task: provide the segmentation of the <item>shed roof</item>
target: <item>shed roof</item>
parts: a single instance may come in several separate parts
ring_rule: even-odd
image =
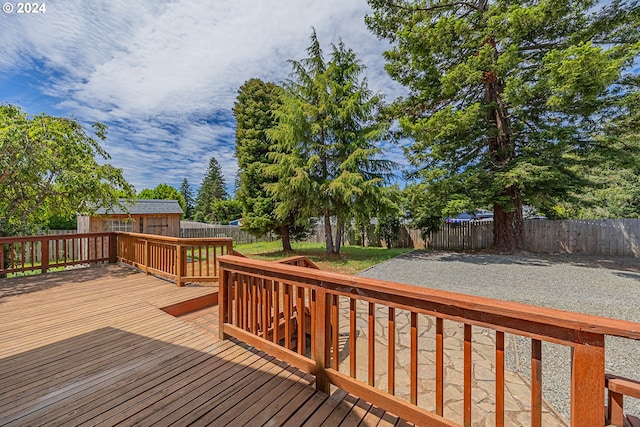
[[[102,208],[97,209],[96,214],[133,214],[137,215],[144,214],[182,214],[183,212],[177,200],[158,200],[138,199],[132,204],[122,200],[119,202],[127,208],[128,212],[125,211],[117,206],[108,209]]]

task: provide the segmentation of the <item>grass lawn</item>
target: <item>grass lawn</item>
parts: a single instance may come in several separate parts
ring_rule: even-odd
[[[339,255],[325,255],[325,244],[304,242],[298,243],[292,242],[293,253],[286,253],[282,251],[282,245],[281,241],[263,242],[233,246],[235,250],[251,258],[266,260],[275,260],[297,255],[305,255],[322,269],[341,273],[354,274],[384,261],[412,250],[408,248],[396,248],[388,249],[373,247],[347,246],[342,247]]]

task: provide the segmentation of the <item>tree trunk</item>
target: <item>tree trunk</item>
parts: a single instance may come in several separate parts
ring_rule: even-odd
[[[343,219],[339,217],[337,221],[336,234],[336,238],[335,247],[333,253],[335,254],[339,254],[341,248],[344,231],[344,221]]]
[[[520,190],[515,186],[511,186],[505,190],[503,194],[509,198],[513,204],[513,209],[506,210],[501,204],[494,204],[494,227],[493,231],[494,239],[494,248],[503,252],[511,252],[524,250],[524,226],[522,212],[522,205],[520,197]]]
[[[290,233],[289,226],[290,225],[286,224],[281,226],[280,231],[282,241],[283,251],[287,252],[292,251],[292,249],[290,239]]]
[[[333,254],[333,240],[331,224],[330,219],[330,213],[328,208],[324,208],[324,216],[325,236],[326,250],[326,254]]]
[[[485,100],[490,109],[489,114],[489,121],[488,152],[492,175],[508,170],[516,156],[515,145],[512,140],[512,135],[507,108],[501,97],[504,87],[494,71],[485,71],[484,76]],[[516,185],[509,185],[498,194],[494,195],[494,248],[502,252],[511,252],[524,250],[524,228],[522,216],[522,204],[520,188]],[[486,42],[491,43],[495,50],[495,42],[491,39]]]

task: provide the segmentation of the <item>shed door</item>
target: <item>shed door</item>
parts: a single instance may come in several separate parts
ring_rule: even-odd
[[[150,217],[146,219],[147,225],[147,233],[151,234],[167,236],[169,227],[168,222],[168,218],[164,217]]]

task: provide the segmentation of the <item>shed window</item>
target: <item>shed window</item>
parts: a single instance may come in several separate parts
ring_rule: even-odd
[[[133,232],[133,221],[126,219],[128,220],[108,220],[106,223],[106,231],[112,231]]]

